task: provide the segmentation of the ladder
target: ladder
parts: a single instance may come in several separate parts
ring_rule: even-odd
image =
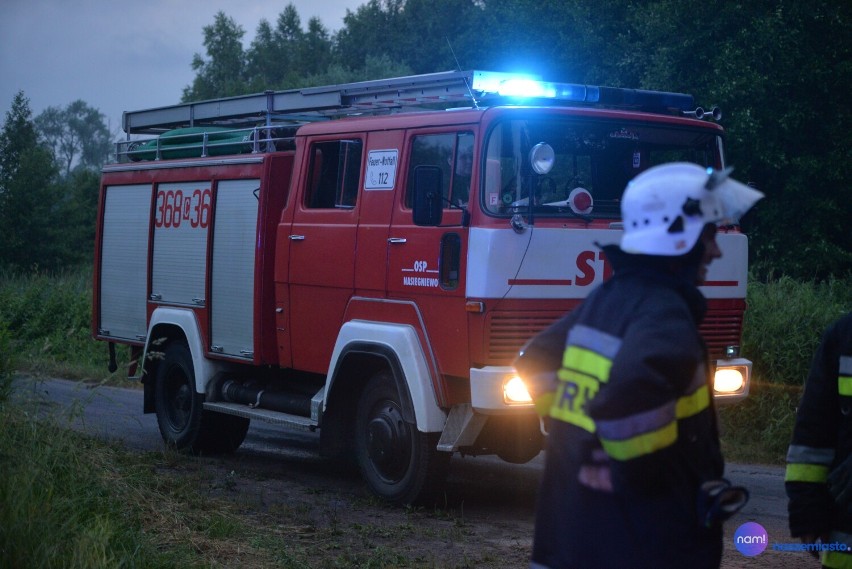
[[[126,134],[161,134],[173,129],[212,126],[238,128],[291,124],[295,125],[347,116],[383,114],[464,106],[471,107],[488,106],[513,101],[516,105],[520,96],[525,102],[546,100],[548,105],[593,105],[640,109],[652,112],[687,114],[694,108],[693,96],[685,94],[544,82],[532,77],[500,72],[470,70],[442,72],[319,87],[275,91],[182,104],[123,113],[122,126]]]

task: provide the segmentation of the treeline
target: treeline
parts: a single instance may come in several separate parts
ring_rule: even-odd
[[[111,146],[104,115],[79,100],[64,108],[50,107],[33,119],[28,100],[22,91],[14,99],[0,133],[0,251],[0,269],[16,271],[53,271],[91,262],[93,252],[100,167],[108,156]]]
[[[807,280],[849,275],[852,270],[852,235],[845,222],[852,217],[852,176],[846,164],[852,137],[850,107],[844,99],[852,81],[852,2],[759,0],[748,2],[725,0],[712,4],[695,0],[611,1],[568,0],[549,3],[530,0],[370,0],[345,16],[342,28],[332,33],[315,17],[304,23],[291,3],[273,20],[260,20],[252,38],[223,11],[204,29],[204,53],[193,57],[194,81],[183,90],[185,101],[291,88],[441,71],[456,68],[532,72],[550,80],[692,93],[702,107],[723,108],[727,155],[739,178],[756,184],[768,196],[744,222],[751,239],[752,266],[758,278],[785,275]]]

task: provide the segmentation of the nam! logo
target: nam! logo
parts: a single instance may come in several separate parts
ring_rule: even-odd
[[[758,555],[766,549],[768,542],[768,536],[764,527],[758,523],[752,522],[748,522],[741,525],[736,531],[734,535],[734,543],[738,551],[744,555],[750,557]]]

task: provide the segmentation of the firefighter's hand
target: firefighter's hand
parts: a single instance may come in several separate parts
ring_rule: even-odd
[[[829,475],[827,479],[828,489],[836,502],[844,511],[852,499],[852,454],[847,459],[835,468]]]
[[[808,545],[814,544],[818,542],[824,543],[828,543],[829,538],[828,534],[823,535],[811,534],[804,534],[800,536],[800,538],[802,543]],[[818,559],[820,558],[820,553],[813,548],[809,548],[808,553],[815,558]]]
[[[601,449],[596,449],[592,451],[590,462],[581,466],[578,472],[578,481],[585,486],[592,489],[603,492],[612,493],[613,489],[609,456]]]

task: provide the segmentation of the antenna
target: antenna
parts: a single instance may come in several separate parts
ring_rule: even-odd
[[[470,85],[468,81],[467,77],[463,77],[463,80],[472,100],[474,108],[479,109],[478,103]],[[449,39],[445,36],[448,46],[455,61],[459,71],[461,72],[463,71],[457,58],[453,48]]]

